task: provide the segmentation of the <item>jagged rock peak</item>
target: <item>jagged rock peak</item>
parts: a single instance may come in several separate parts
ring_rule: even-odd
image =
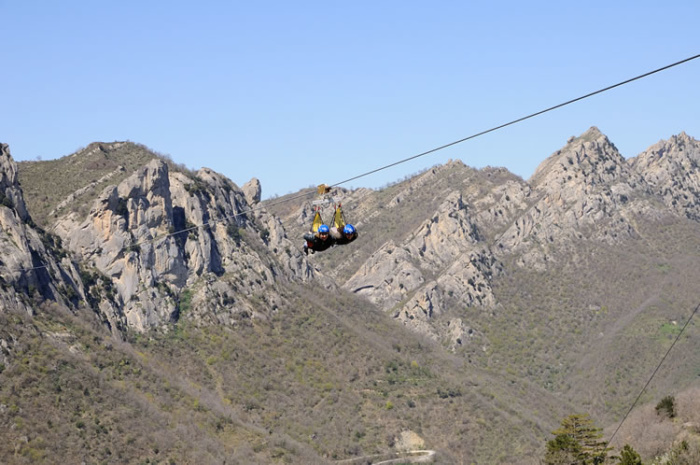
[[[9,187],[13,187],[17,185],[17,171],[16,166],[11,156],[8,144],[0,143],[0,188],[5,189]]]
[[[611,141],[594,126],[578,137],[571,137],[565,146],[553,154],[539,165],[529,182],[533,187],[548,192],[573,189],[586,191],[598,185],[613,184],[629,177],[629,170],[625,160]]]
[[[499,239],[499,248],[509,253],[523,253],[521,265],[542,268],[552,258],[548,251],[549,247],[560,247],[580,239],[585,238],[612,244],[621,238],[634,238],[639,236],[633,224],[627,218],[631,211],[658,214],[654,206],[645,200],[648,193],[648,185],[641,176],[633,170],[614,145],[594,126],[580,136],[571,138],[565,146],[552,155],[540,165],[530,181],[534,202],[525,215],[520,216]]]
[[[101,142],[95,142],[91,143],[86,147],[75,152],[71,157],[78,157],[87,155],[99,152],[106,153],[110,151],[115,150],[128,144],[131,142],[116,141],[111,143]]]
[[[446,169],[453,168],[463,168],[467,166],[460,160],[458,159],[448,159],[448,160],[444,166]]]
[[[19,184],[17,166],[11,156],[8,144],[0,144],[0,308],[0,312],[7,308],[18,308],[33,314],[37,306],[45,300],[53,301],[63,305],[70,305],[69,299],[65,297],[68,288],[73,298],[84,297],[82,287],[77,277],[77,271],[70,260],[63,260],[62,264],[58,245],[55,239],[36,229],[26,209],[23,193]]]
[[[244,194],[246,201],[251,205],[259,203],[261,199],[261,186],[260,182],[257,178],[253,178],[249,181],[243,185],[242,190]]]
[[[6,206],[13,208],[17,213],[22,221],[27,221],[29,217],[22,192],[19,184],[17,166],[10,153],[9,145],[4,143],[0,143],[0,203]]]
[[[196,174],[170,169],[170,165],[157,157],[118,184],[106,188],[95,201],[86,219],[72,212],[56,221],[55,230],[73,254],[98,272],[113,291],[100,301],[100,311],[113,326],[138,331],[165,325],[180,318],[183,311],[198,323],[206,321],[234,325],[239,319],[274,311],[282,297],[273,289],[277,280],[294,279],[305,280],[314,275],[286,236],[278,220],[260,208],[252,221],[247,213],[250,209],[243,192],[228,179],[208,168],[202,168]],[[259,308],[257,299],[260,294],[269,306]],[[256,196],[259,191],[252,182],[249,195]],[[183,306],[183,295],[187,303]]]
[[[700,220],[700,142],[683,132],[665,141],[660,141],[630,161],[631,167],[644,178],[654,192],[663,198],[666,205],[676,212],[695,220]]]
[[[700,142],[686,134],[684,131],[679,134],[671,136],[669,140],[661,140],[636,157],[629,161],[636,169],[643,171],[648,169],[652,164],[662,165],[666,162],[667,166],[687,161],[696,163],[700,163]]]

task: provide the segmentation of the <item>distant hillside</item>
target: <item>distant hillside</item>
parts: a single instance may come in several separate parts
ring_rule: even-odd
[[[313,189],[261,203],[257,179],[239,187],[211,169],[187,170],[135,143],[96,144],[60,160],[15,163],[3,145],[0,268],[3,291],[0,310],[0,382],[1,462],[32,463],[54,457],[66,462],[145,463],[324,463],[400,453],[407,445],[436,450],[436,463],[540,464],[550,434],[567,414],[586,412],[611,435],[699,302],[695,284],[700,280],[700,143],[683,132],[626,161],[598,128],[592,128],[547,158],[527,182],[502,168],[472,169],[456,159],[381,190],[336,190],[333,194],[361,235],[354,243],[305,257],[300,239],[312,222]],[[677,396],[686,422],[694,422],[686,395],[698,387],[697,322],[692,321],[640,399],[646,410],[665,396]],[[637,425],[653,421],[634,416],[635,424],[621,428],[615,447],[630,443],[648,459],[672,448],[677,437],[697,443],[694,427],[664,427],[665,435],[653,448]],[[332,206],[322,212],[330,221]]]
[[[73,154],[55,160],[39,161],[25,161],[16,163],[23,182],[24,195],[35,221],[42,226],[48,226],[52,220],[66,213],[66,208],[83,208],[82,215],[86,214],[85,208],[94,200],[102,189],[111,184],[117,184],[151,160],[163,156],[155,153],[142,145],[129,142],[115,142],[111,143],[93,143]]]

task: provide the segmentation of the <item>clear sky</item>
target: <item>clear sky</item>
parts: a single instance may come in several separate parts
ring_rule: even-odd
[[[333,184],[700,53],[700,1],[466,1],[359,0],[353,1],[158,1],[0,0],[0,141],[8,144],[15,160],[53,159],[68,155],[92,142],[133,140],[194,169],[208,167],[227,176],[240,186],[254,176],[261,181],[264,199],[322,183]],[[529,120],[357,180],[343,187],[379,187],[455,157],[471,167],[503,166],[527,180],[544,159],[563,146],[568,138],[596,125],[629,159],[653,144],[683,131],[700,140],[700,61],[696,60]]]

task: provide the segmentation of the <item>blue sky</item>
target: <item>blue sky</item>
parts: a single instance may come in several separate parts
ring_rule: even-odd
[[[700,1],[547,2],[388,1],[155,1],[0,1],[2,28],[0,44],[0,141],[8,144],[15,160],[53,159],[68,155],[90,143],[128,140],[140,143],[193,169],[208,166],[241,186],[253,176],[261,180],[264,198],[323,183],[333,184],[700,53]],[[699,59],[529,120],[357,180],[344,187],[379,187],[453,158],[475,167],[502,166],[527,179],[544,159],[564,145],[567,139],[597,125],[628,159],[682,130],[700,140],[700,63]]]

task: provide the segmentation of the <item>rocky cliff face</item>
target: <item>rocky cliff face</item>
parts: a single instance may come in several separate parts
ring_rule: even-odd
[[[491,280],[504,272],[504,262],[514,263],[521,267],[543,272],[551,263],[574,258],[582,241],[612,245],[623,241],[640,239],[637,219],[658,220],[675,214],[697,219],[699,200],[697,162],[700,157],[698,143],[684,134],[658,144],[635,159],[625,160],[608,138],[593,127],[579,137],[570,139],[566,145],[543,162],[529,181],[504,178],[499,182],[477,182],[478,178],[489,180],[503,175],[496,169],[491,168],[452,184],[453,188],[435,213],[399,244],[390,239],[365,262],[342,287],[364,296],[417,331],[455,347],[478,334],[460,309],[467,308],[491,311],[499,305],[490,287]],[[430,173],[414,180],[416,189]],[[441,169],[459,169],[455,165]]]
[[[700,222],[700,143],[683,132],[666,141],[661,141],[630,161],[631,167],[641,175],[655,195],[661,198],[666,206],[675,212]]]
[[[6,144],[0,144],[0,288],[0,311],[9,307],[22,309],[31,314],[42,303],[46,301],[58,302],[66,306],[72,306],[83,293],[82,283],[77,277],[79,272],[62,251],[60,241],[55,237],[35,227],[27,210],[17,175],[17,167]]]
[[[371,257],[343,286],[348,289],[367,298],[412,328],[435,339],[440,339],[447,334],[452,344],[460,344],[470,330],[459,317],[450,317],[443,320],[441,329],[431,324],[434,317],[445,312],[447,302],[459,300],[469,306],[488,306],[494,304],[494,300],[489,283],[495,268],[495,258],[485,246],[479,243],[478,229],[460,193],[455,191],[448,195],[433,217],[427,220],[405,240],[398,244],[390,240]]]
[[[684,133],[656,145],[637,157],[626,161],[608,139],[594,126],[545,160],[527,183],[501,168],[471,169],[457,161],[432,169],[401,184],[391,196],[379,197],[367,189],[343,192],[363,238],[348,249],[334,253],[348,259],[325,267],[318,257],[308,260],[299,252],[298,236],[310,219],[308,202],[287,214],[285,226],[260,203],[260,183],[255,179],[240,188],[223,176],[205,167],[196,173],[171,169],[166,161],[156,158],[120,183],[104,189],[85,218],[74,212],[58,218],[53,230],[81,268],[86,290],[78,279],[70,286],[79,298],[86,298],[116,330],[126,328],[143,331],[186,316],[200,323],[233,324],[253,318],[267,318],[285,302],[279,286],[286,282],[312,282],[330,289],[337,285],[364,297],[416,331],[455,348],[480,334],[469,322],[469,311],[490,312],[499,306],[491,284],[513,264],[537,271],[573,255],[581,241],[613,245],[618,241],[639,239],[638,218],[657,220],[672,214],[697,221],[700,216],[699,143]],[[6,145],[2,157],[3,232],[9,238],[2,242],[6,281],[41,289],[47,299],[67,283],[39,277],[44,249],[39,233],[26,225],[30,220]],[[410,229],[401,224],[396,234],[381,234],[388,214],[397,221],[410,216]],[[75,268],[61,269],[56,261],[51,275],[76,276]],[[416,201],[432,205],[435,209],[417,217]],[[374,248],[360,252],[362,241],[368,239]],[[31,274],[10,271],[35,267]]]
[[[229,180],[209,169],[203,168],[194,175],[171,171],[163,160],[154,160],[117,186],[107,187],[84,220],[74,213],[60,219],[54,229],[65,245],[82,262],[95,269],[114,292],[104,292],[99,297],[101,310],[116,327],[127,327],[142,331],[179,319],[186,312],[197,321],[233,325],[242,319],[265,318],[278,308],[281,298],[275,287],[278,282],[290,279],[303,281],[313,277],[313,271],[288,239],[279,221],[259,207],[260,185],[255,179],[241,190]]]
[[[521,265],[543,269],[547,260],[554,259],[550,251],[554,247],[566,247],[582,239],[587,239],[612,243],[622,237],[630,238],[639,237],[634,225],[634,215],[640,214],[653,216],[665,214],[651,194],[650,188],[643,178],[620,154],[612,143],[595,126],[578,138],[572,138],[566,146],[551,156],[540,165],[525,188],[528,192],[529,206],[517,216],[510,226],[497,241],[498,249],[507,254],[519,254]]]

